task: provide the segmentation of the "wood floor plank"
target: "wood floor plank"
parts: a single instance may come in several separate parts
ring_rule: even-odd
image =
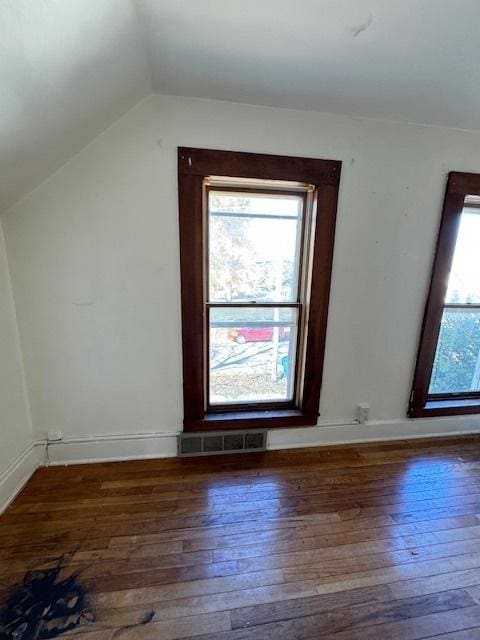
[[[476,627],[459,631],[455,631],[450,633],[442,634],[434,636],[436,640],[480,640],[480,627]]]
[[[220,593],[249,589],[272,585],[280,585],[284,582],[282,570],[273,570],[243,574],[236,574],[193,580],[178,581],[161,584],[141,586],[137,588],[128,583],[128,579],[122,582],[122,576],[116,576],[116,589],[102,589],[98,582],[93,585],[92,592],[99,594],[96,601],[112,607],[117,602],[131,603],[127,606],[132,606],[137,602],[150,603]]]
[[[196,596],[171,600],[159,600],[155,593],[137,590],[132,595],[128,592],[114,592],[97,596],[95,600],[96,606],[110,608],[135,607],[149,605],[156,611],[156,619],[169,619],[207,612],[213,612],[233,609],[235,607],[245,607],[257,604],[268,603],[312,596],[316,594],[315,586],[315,580],[304,580],[296,582],[277,584]]]
[[[131,614],[114,613],[100,615],[94,623],[82,633],[77,633],[71,636],[76,640],[112,640],[112,635],[123,640],[175,640],[222,632],[231,629],[228,611],[209,614],[203,614],[163,621],[153,620],[146,625],[136,625],[131,622],[133,618]]]
[[[458,584],[452,581],[451,585],[460,587],[474,585],[480,574],[480,554],[465,554],[465,555],[419,561],[397,565],[393,564],[384,568],[366,570],[334,575],[330,574],[326,575],[323,567],[309,567],[291,568],[283,570],[284,580],[289,581],[295,581],[300,575],[313,579],[318,576],[317,593],[331,593],[373,585],[412,581],[419,579],[441,576],[448,587],[448,580],[459,580]],[[427,593],[444,590],[446,586],[442,588],[434,588],[418,593]]]
[[[259,604],[249,607],[237,608],[231,611],[231,624],[233,629],[250,627],[328,612],[338,609],[343,609],[354,605],[378,602],[388,602],[395,599],[392,593],[387,585],[376,586],[344,591],[345,592],[323,595],[319,595],[286,601],[281,601],[270,604]]]
[[[212,549],[222,549],[232,547],[240,550],[244,547],[255,547],[267,543],[278,552],[289,550],[288,544],[302,540],[302,548],[306,548],[307,541],[311,541],[313,548],[317,548],[362,542],[413,536],[423,533],[434,535],[437,542],[446,541],[443,532],[451,531],[450,536],[458,536],[462,538],[470,536],[476,537],[476,531],[480,523],[478,516],[464,516],[456,518],[448,518],[401,525],[390,524],[389,526],[374,526],[375,520],[370,523],[365,522],[365,527],[350,528],[347,531],[344,525],[333,526],[317,525],[291,527],[226,535],[217,535],[213,532],[206,536],[189,536],[184,542],[184,551],[190,551]],[[124,544],[122,538],[111,538],[110,546],[120,546]],[[137,539],[137,544],[155,544],[154,539],[142,541]],[[247,552],[244,557],[249,557]],[[456,534],[452,532],[459,530]]]
[[[331,550],[317,549],[309,551],[299,551],[238,560],[240,571],[244,572],[303,566],[318,567],[318,573],[322,572],[326,575],[342,572],[371,569],[395,565],[400,566],[425,559],[436,559],[469,554],[475,557],[479,552],[479,545],[477,541],[465,541],[444,543],[410,549],[402,549],[357,556],[343,555],[339,549]]]
[[[109,564],[107,570],[103,572],[94,571],[94,575],[89,576],[82,570],[83,582],[89,590],[98,593],[130,589],[145,588],[158,585],[178,585],[178,588],[183,589],[191,582],[201,582],[202,585],[212,579],[233,576],[237,579],[239,574],[238,567],[238,562],[215,563],[183,566],[170,568],[139,568],[136,572],[135,570],[119,573],[119,568],[115,563]],[[278,569],[278,582],[283,582],[283,573]],[[207,594],[209,587],[205,587]]]
[[[393,640],[422,640],[426,638],[433,638],[443,633],[470,629],[480,625],[480,606],[474,606],[425,615],[393,622],[389,622],[362,629],[342,631],[331,635],[332,640],[372,640],[372,630],[375,634],[374,638]],[[311,640],[322,636],[314,635],[307,640]]]
[[[338,535],[335,543],[332,535],[326,539],[324,536],[314,537],[304,537],[298,536],[295,540],[277,543],[231,546],[213,550],[213,561],[217,562],[238,559],[270,556],[293,552],[300,548],[305,551],[310,550],[322,550],[326,558],[359,556],[419,547],[430,546],[443,543],[472,540],[478,541],[480,534],[480,526],[429,533],[423,533],[407,535],[389,536],[385,533],[378,534],[376,530],[369,530],[365,540],[357,533],[351,536]],[[147,555],[155,553],[156,545],[152,545],[153,552],[149,546],[141,547],[142,553]],[[84,552],[89,553],[107,554],[110,550]]]
[[[480,613],[466,593],[444,592],[430,597],[382,603],[363,604],[345,609],[339,609],[331,612],[296,618],[247,628],[237,629],[213,635],[200,636],[201,640],[259,640],[279,638],[287,638],[291,640],[304,640],[312,638],[329,637],[343,640],[362,637],[369,638],[397,638],[401,639],[428,637],[424,635],[408,635],[402,636],[395,633],[396,629],[401,625],[405,631],[413,628],[413,623],[423,619],[423,627],[433,628],[436,616],[451,616],[458,624],[462,617],[462,613],[466,612],[464,618],[470,622],[472,618],[478,618]]]
[[[432,575],[409,580],[395,582],[389,586],[394,596],[399,598],[427,594],[454,588],[466,588],[474,599],[476,599],[472,591],[472,587],[480,584],[480,568],[473,568]]]

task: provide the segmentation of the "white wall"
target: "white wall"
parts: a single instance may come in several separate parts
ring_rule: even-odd
[[[100,435],[176,432],[181,428],[182,413],[179,265],[176,182],[176,148],[181,145],[338,159],[343,161],[324,380],[321,398],[321,422],[350,422],[357,402],[370,402],[372,421],[404,421],[447,171],[480,171],[480,133],[194,99],[155,96],[139,104],[31,194],[11,208],[3,217],[35,431],[39,438],[50,428],[62,428],[67,438],[87,438]]]
[[[0,512],[7,501],[29,473],[29,462],[24,466],[26,457],[31,453],[32,433],[27,402],[16,320],[2,228],[0,223]]]

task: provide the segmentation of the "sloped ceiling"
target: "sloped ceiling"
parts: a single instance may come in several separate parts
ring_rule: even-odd
[[[480,75],[479,0],[242,0],[30,0],[0,0],[0,208],[6,207],[35,186],[131,106],[151,92],[166,93],[384,118],[474,129],[480,128]]]
[[[0,0],[0,208],[5,208],[42,181],[118,117],[151,91],[151,86],[145,47],[133,6],[128,0]]]

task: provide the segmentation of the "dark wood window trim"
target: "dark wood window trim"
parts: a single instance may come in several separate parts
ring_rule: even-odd
[[[318,420],[333,254],[335,226],[341,162],[306,158],[188,148],[178,148],[178,166],[182,315],[184,418],[184,429],[190,431],[236,428],[283,427],[314,425]],[[205,326],[203,290],[204,276],[204,239],[205,235],[203,208],[204,180],[209,176],[298,182],[312,184],[315,189],[316,223],[313,241],[313,259],[310,280],[310,291],[302,400],[298,407],[279,409],[262,408],[247,411],[207,412],[205,404]]]
[[[443,311],[445,304],[449,275],[454,255],[460,220],[466,196],[480,196],[480,174],[450,172],[448,178],[429,291],[426,304],[408,413],[411,418],[469,414],[480,413],[480,393],[447,394],[441,395],[428,393],[440,330]]]

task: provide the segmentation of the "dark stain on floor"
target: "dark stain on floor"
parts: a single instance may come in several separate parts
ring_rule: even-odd
[[[79,579],[79,572],[75,572],[65,579],[59,577],[62,567],[60,562],[60,566],[51,569],[32,571],[27,573],[24,578],[23,583],[12,591],[0,613],[0,640],[37,640],[53,638],[82,624],[94,621],[94,614],[88,608],[86,601],[86,593]]]

